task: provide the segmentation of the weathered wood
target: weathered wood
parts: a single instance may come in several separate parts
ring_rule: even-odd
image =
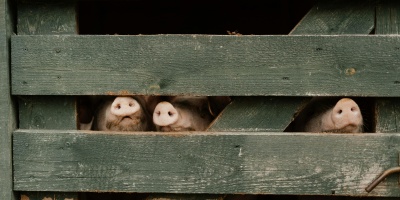
[[[24,129],[68,129],[77,130],[77,115],[76,110],[75,97],[69,96],[20,96],[19,99],[19,128]]]
[[[60,34],[76,34],[78,31],[78,29],[76,21],[77,17],[75,5],[74,1],[60,1],[42,0],[38,1],[24,0],[18,0],[18,20],[17,27],[18,35],[37,35]]]
[[[283,132],[293,119],[295,113],[306,103],[309,98],[295,97],[241,97],[239,98],[234,98],[233,102],[231,103],[215,121],[208,130],[211,131],[247,131],[270,132]]]
[[[379,133],[395,133],[399,132],[400,128],[399,120],[400,116],[400,102],[398,98],[380,98],[376,100],[376,132]]]
[[[28,35],[77,34],[77,13],[75,10],[76,1],[70,1],[66,0],[61,1],[41,0],[34,1],[24,0],[18,0],[18,12],[17,35]],[[53,97],[43,96],[23,96],[19,98],[19,127],[29,129],[77,129],[77,116],[76,111],[75,98],[71,96],[66,97],[60,96]],[[45,193],[40,192],[32,193],[21,192],[21,199],[25,198],[34,199],[69,199],[78,200],[78,193],[57,193],[59,192]],[[32,58],[33,60],[38,58]]]
[[[48,0],[33,1],[23,0],[18,1],[18,35],[41,35],[64,34],[77,34],[77,28],[75,5],[75,1],[59,1],[55,2]],[[19,116],[20,128],[29,129],[77,129],[77,118],[75,101],[75,97],[53,97],[41,96],[39,97],[25,96],[19,98]],[[14,58],[18,60],[20,58]]]
[[[376,9],[376,28],[375,33],[378,34],[399,34],[400,32],[400,3],[399,1],[387,0],[379,0]]]
[[[20,0],[18,3],[18,28],[17,26],[18,35],[41,35],[64,34],[77,34],[77,28],[75,5],[76,5],[75,1],[56,1],[44,0],[36,1]],[[19,121],[20,128],[29,129],[77,129],[77,118],[75,101],[75,97],[55,97],[39,96],[41,97],[24,96],[19,99]],[[18,60],[21,58],[14,58]],[[38,58],[31,58],[34,60]]]
[[[10,36],[13,32],[13,9],[12,1],[6,0],[0,0],[0,94],[0,113],[1,111],[0,120],[0,199],[9,200],[17,199],[13,191],[12,166],[12,132],[16,127],[17,123],[15,105],[11,95],[10,86]]]
[[[133,134],[125,133],[41,130],[19,130],[14,132],[14,190],[74,191],[100,191],[194,193],[237,193],[260,194],[308,194],[329,195],[333,192],[338,195],[400,196],[397,183],[382,183],[369,194],[363,190],[372,180],[384,170],[397,165],[400,139],[400,134],[338,134],[276,133],[235,133],[231,132],[219,133],[173,133],[142,132]]]
[[[394,36],[242,36],[207,36],[170,35],[166,36],[14,36],[12,42],[13,53],[12,74],[12,93],[20,95],[68,95],[77,94],[81,95],[96,94],[157,94],[174,95],[184,93],[198,95],[268,95],[291,96],[348,96],[400,96],[399,58],[400,37]]]
[[[291,31],[290,35],[309,35],[328,34],[332,35],[343,34],[369,34],[374,27],[375,1],[348,1],[342,0],[328,1],[324,1],[320,1],[315,5],[295,28]],[[237,130],[246,131],[282,131],[288,126],[292,119],[295,112],[299,110],[306,99],[301,100],[300,97],[293,101],[281,98],[270,105],[264,102],[260,99],[249,99],[245,99],[241,100],[236,100],[226,108],[221,118],[217,118],[210,129],[212,131],[233,131]]]
[[[350,1],[346,0],[324,0],[322,1],[318,1],[316,4],[298,24],[291,32],[290,34],[302,35],[317,34],[333,35],[342,34],[368,34],[373,31],[375,23],[375,0],[354,0]]]
[[[394,133],[398,132],[399,128],[400,108],[400,104],[398,98],[377,98],[376,103],[376,132],[383,133]],[[380,0],[377,5],[376,12],[376,23],[375,34],[399,34],[400,12],[400,2],[396,1],[384,0]]]

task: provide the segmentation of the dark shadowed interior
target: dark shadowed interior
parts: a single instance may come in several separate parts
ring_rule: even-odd
[[[174,1],[147,1],[143,0],[127,1],[120,1],[100,2],[84,1],[79,3],[79,34],[107,34],[111,35],[116,34],[122,35],[153,34],[202,34],[223,35],[239,33],[245,35],[267,35],[288,34],[302,18],[314,4],[316,0],[305,0],[301,1],[291,0],[260,1],[252,0],[245,1],[231,0],[223,0],[215,1],[211,0],[193,1],[178,0]]]

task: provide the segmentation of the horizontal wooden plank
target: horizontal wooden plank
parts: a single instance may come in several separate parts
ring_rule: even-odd
[[[350,195],[388,196],[400,196],[397,181],[384,181],[368,195],[364,189],[373,179],[383,171],[398,164],[398,153],[400,149],[400,134],[322,134],[300,133],[213,132],[181,133],[140,132],[132,134],[99,132],[42,130],[16,130],[13,137],[14,189],[28,191],[89,191],[187,193],[211,193],[287,194]]]
[[[17,95],[73,95],[114,94],[177,95],[181,94],[241,96],[256,95],[292,96],[400,96],[400,59],[400,36],[363,36],[357,35],[323,36],[242,36],[182,35],[96,36],[59,36],[13,36],[12,41],[12,94]]]

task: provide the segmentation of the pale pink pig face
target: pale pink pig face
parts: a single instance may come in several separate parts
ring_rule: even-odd
[[[95,130],[99,130],[103,131],[107,130],[114,131],[145,131],[149,129],[148,118],[143,107],[141,105],[135,98],[131,97],[116,97],[114,100],[110,100],[105,102],[101,107],[96,117]]]
[[[318,115],[314,116],[306,123],[305,128],[305,132],[319,132],[342,133],[359,133],[363,131],[363,119],[361,111],[359,107],[356,102],[349,98],[343,98],[338,101],[334,107]]]
[[[213,118],[209,110],[209,103],[207,97],[174,97],[169,101],[165,101],[158,103],[154,110],[153,115],[153,121],[158,131],[170,132],[171,131],[203,131],[207,129]]]
[[[328,127],[327,129],[331,128],[333,130],[339,130],[339,132],[346,133],[355,133],[362,132],[363,120],[363,118],[359,107],[356,102],[355,103],[352,99],[346,98],[342,98],[342,99],[338,101],[334,108],[332,110],[331,117],[332,123],[332,127]]]

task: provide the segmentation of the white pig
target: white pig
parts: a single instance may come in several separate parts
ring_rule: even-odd
[[[304,130],[306,132],[319,132],[342,133],[359,133],[363,131],[363,119],[361,111],[359,107],[356,102],[349,98],[342,98],[337,102],[335,106],[329,109],[322,112],[317,112],[305,123]]]
[[[179,97],[171,97],[166,101],[159,102],[154,109],[153,116],[153,121],[158,131],[170,132],[171,131],[203,131],[207,129],[216,114],[217,114],[222,110],[221,107],[227,106],[225,105],[219,107],[221,108],[212,110],[214,108],[210,104],[209,98],[205,97],[177,96]],[[221,102],[225,104],[229,103],[230,99],[231,98],[225,97],[220,98],[218,97],[214,100]]]
[[[104,131],[108,130],[111,131],[146,131],[153,130],[153,126],[150,120],[150,116],[147,110],[144,106],[145,102],[144,102],[143,98],[137,97],[116,97],[114,98],[107,98],[104,102],[100,104],[99,108],[95,115],[93,125],[93,130],[97,130]]]

